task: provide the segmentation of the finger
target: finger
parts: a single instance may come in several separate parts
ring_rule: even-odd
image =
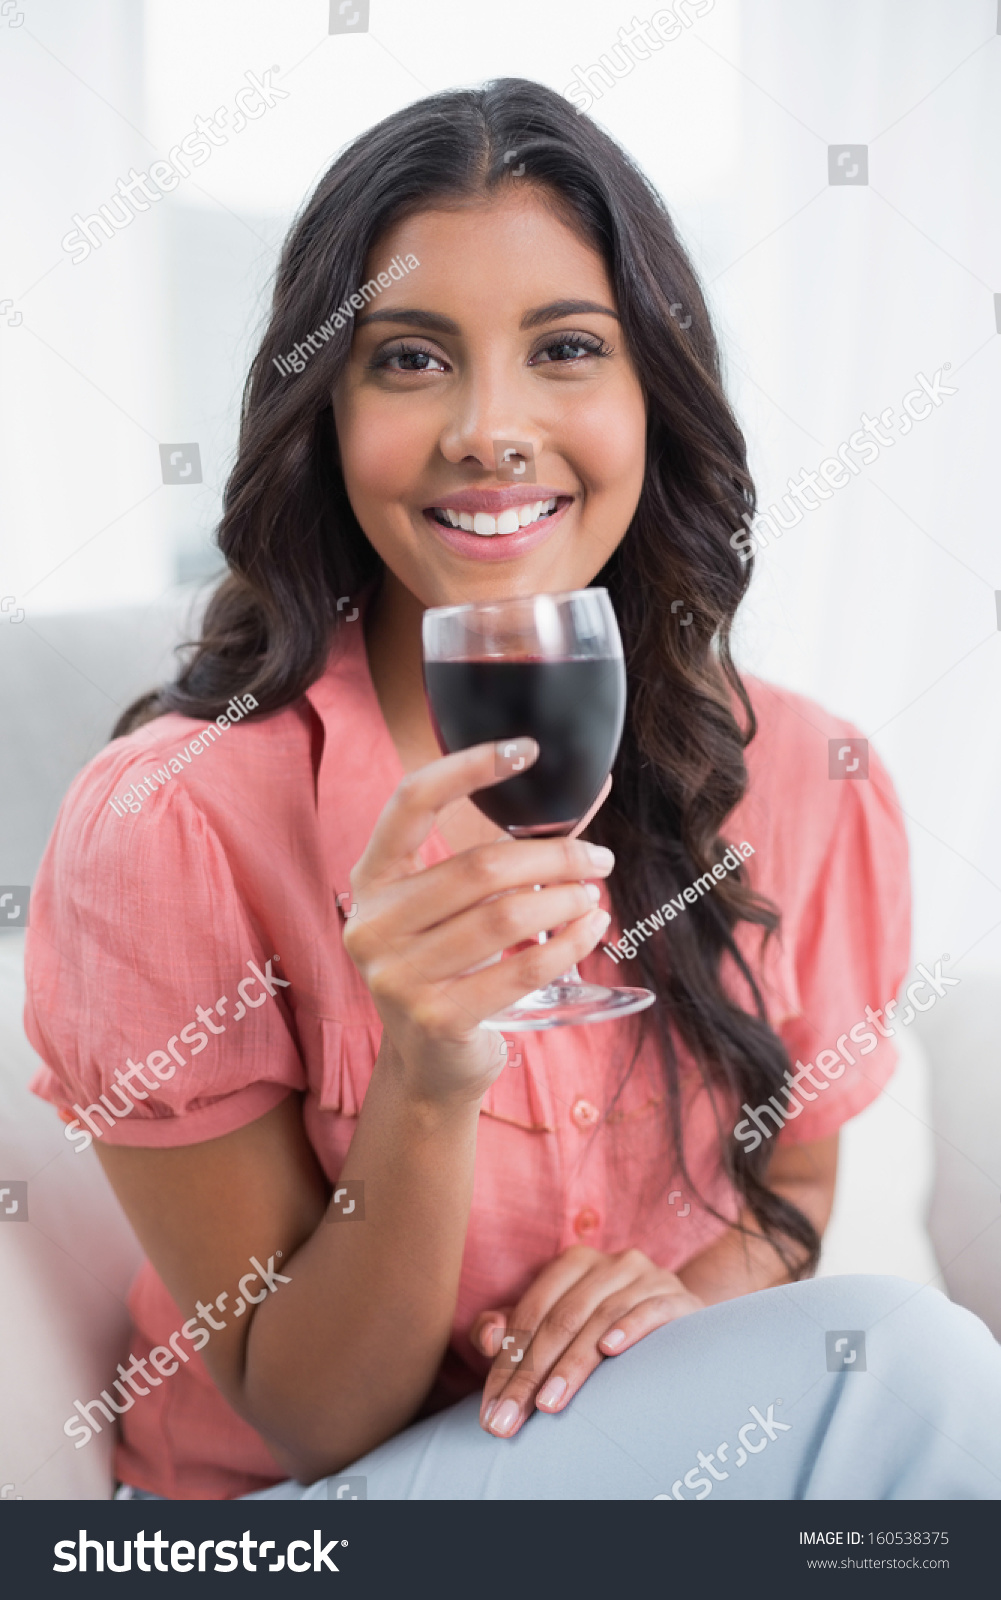
[[[599,1255],[591,1268],[552,1305],[535,1328],[522,1364],[500,1389],[493,1380],[502,1362],[497,1360],[485,1387],[485,1404],[480,1408],[484,1427],[498,1436],[511,1437],[522,1425],[534,1407],[554,1412],[563,1408],[605,1356],[598,1343],[612,1325],[632,1312],[634,1304],[653,1295],[664,1295],[665,1276],[674,1293],[674,1276],[662,1273],[637,1251],[626,1251],[614,1257]],[[508,1333],[514,1333],[522,1309],[518,1306],[513,1314]]]
[[[682,1287],[652,1292],[637,1302],[637,1295],[643,1295],[642,1286],[634,1282],[604,1299],[568,1343],[562,1327],[573,1324],[574,1312],[562,1303],[557,1309],[560,1317],[559,1342],[564,1345],[554,1360],[548,1362],[546,1353],[550,1338],[548,1320],[543,1322],[531,1347],[540,1354],[534,1364],[545,1372],[535,1372],[536,1383],[518,1397],[522,1407],[517,1422],[523,1421],[532,1402],[536,1408],[554,1414],[565,1408],[605,1357],[620,1352],[655,1329],[699,1309],[700,1303]],[[501,1398],[502,1405],[513,1385],[508,1386]],[[621,1341],[612,1336],[623,1333]],[[610,1337],[613,1345],[605,1349]]]
[[[527,949],[509,953],[504,960],[481,971],[451,980],[440,980],[450,1002],[465,1015],[483,1019],[510,1005],[532,991],[554,981],[571,966],[577,964],[593,951],[604,934],[610,922],[609,912],[596,910],[567,924],[543,944],[533,944]]]
[[[612,777],[609,773],[597,798],[581,820],[576,824],[569,837],[574,840],[586,829],[587,825],[604,803],[611,791],[612,785]]]
[[[553,1364],[534,1397],[536,1407],[551,1414],[563,1411],[604,1357],[620,1353],[650,1332],[696,1309],[695,1299],[682,1289],[655,1293],[635,1304],[636,1287],[630,1286],[617,1310],[612,1301],[603,1303]]]
[[[499,1352],[485,1382],[481,1408],[481,1420],[485,1425],[490,1407],[502,1397],[515,1399],[523,1410],[546,1370],[536,1363],[540,1353],[536,1346],[538,1331],[546,1318],[558,1305],[562,1309],[567,1296],[594,1274],[609,1267],[609,1258],[586,1246],[574,1246],[547,1264],[509,1315],[507,1321],[507,1332],[527,1336],[529,1341],[525,1355],[515,1364],[505,1350]],[[607,1288],[601,1292],[594,1291],[592,1309],[609,1293]],[[550,1356],[551,1361],[559,1354],[559,1348],[553,1347]],[[580,1318],[581,1323],[586,1320],[586,1314]]]
[[[539,935],[587,915],[596,905],[600,892],[597,885],[574,882],[534,891],[530,889],[503,895],[450,919],[447,923],[413,938],[407,955],[431,981],[437,982],[469,973],[492,958],[525,942],[537,947]]]
[[[679,1289],[653,1295],[613,1319],[612,1324],[598,1337],[598,1347],[604,1355],[613,1356],[622,1353],[655,1329],[703,1308],[702,1302],[680,1286]]]
[[[480,789],[491,787],[535,762],[540,748],[534,739],[526,738],[498,743],[484,743],[436,760],[404,776],[383,810],[351,878],[359,884],[388,871],[418,853],[442,809]]]
[[[418,933],[440,925],[468,908],[511,890],[607,877],[614,866],[614,854],[603,847],[562,838],[532,841],[500,840],[470,849],[425,869],[419,876],[393,880],[371,889],[364,917],[372,924],[382,917],[395,935]]]
[[[470,1343],[483,1354],[491,1358],[497,1355],[512,1307],[487,1309],[475,1319],[469,1333]]]
[[[482,1022],[537,988],[544,987],[593,950],[609,925],[609,914],[599,909],[568,923],[543,944],[533,943],[475,971],[470,971],[468,953],[462,964],[465,975],[433,980],[416,957],[409,941],[401,949],[392,939],[369,927],[362,918],[348,924],[344,936],[345,948],[361,970],[378,1006],[381,997],[387,1004],[412,1007],[419,1001],[423,1027],[445,1041],[459,1036],[467,1041],[477,1035]]]

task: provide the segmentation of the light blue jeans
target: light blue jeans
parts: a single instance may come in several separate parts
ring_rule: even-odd
[[[981,1321],[933,1290],[896,1278],[854,1276],[816,1279],[756,1293],[697,1312],[651,1334],[621,1356],[604,1360],[560,1416],[534,1413],[513,1440],[495,1439],[478,1426],[479,1394],[409,1428],[331,1477],[306,1488],[293,1479],[244,1497],[249,1500],[350,1498],[431,1500],[586,1499],[988,1500],[1001,1498],[1001,1348]]]

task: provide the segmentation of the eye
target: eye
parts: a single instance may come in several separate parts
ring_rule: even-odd
[[[603,357],[611,354],[611,348],[595,335],[581,333],[556,335],[550,342],[539,349],[531,359],[531,364],[577,364],[590,356]]]
[[[380,350],[373,358],[370,364],[373,370],[381,370],[411,373],[419,373],[446,370],[446,365],[443,358],[422,344],[408,341],[399,341],[391,346]]]

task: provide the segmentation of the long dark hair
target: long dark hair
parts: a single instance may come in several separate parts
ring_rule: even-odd
[[[245,386],[237,459],[227,485],[218,539],[229,569],[207,606],[200,635],[176,681],[134,703],[115,726],[116,737],[169,710],[204,719],[222,711],[233,694],[251,693],[263,713],[290,704],[321,674],[342,615],[337,603],[375,583],[383,566],[350,508],[339,465],[330,394],[348,358],[352,325],[337,330],[291,382],[275,364],[358,288],[373,245],[402,217],[446,198],[480,197],[506,183],[543,185],[567,219],[602,255],[613,283],[624,336],[645,392],[649,419],[644,487],[632,524],[596,581],[608,587],[626,648],[630,701],[612,794],[590,833],[616,850],[615,904],[623,929],[660,906],[719,861],[726,846],[720,830],[747,787],[743,750],[756,733],[752,706],[730,655],[730,628],[751,574],[729,541],[756,505],[743,437],[723,391],[717,347],[702,292],[661,199],[620,147],[556,93],[526,79],[504,79],[479,90],[436,94],[389,117],[353,142],[327,171],[287,238],[277,273],[271,317]],[[784,1089],[788,1056],[767,1020],[757,982],[733,935],[741,921],[760,929],[761,946],[778,927],[777,911],[753,893],[741,872],[732,872],[638,951],[635,964],[661,1001],[650,1013],[663,1060],[667,1109],[680,1171],[687,1179],[675,1034],[689,1048],[716,1107],[721,1164],[739,1196],[795,1276],[816,1266],[820,1239],[808,1218],[766,1185],[770,1145],[739,1153],[729,1125],[740,1102],[755,1104]],[[753,1011],[732,1000],[722,969],[727,962],[749,987]]]

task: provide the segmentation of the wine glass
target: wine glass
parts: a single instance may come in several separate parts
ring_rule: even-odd
[[[427,609],[423,621],[424,680],[434,729],[443,752],[450,753],[486,741],[502,742],[531,735],[541,752],[530,769],[469,797],[489,819],[516,838],[569,836],[599,796],[618,751],[625,717],[626,679],[621,638],[607,590],[589,589]],[[528,1031],[613,1019],[642,1010],[656,1001],[654,993],[642,988],[610,988],[583,983],[575,967],[480,1024],[501,1032]]]

